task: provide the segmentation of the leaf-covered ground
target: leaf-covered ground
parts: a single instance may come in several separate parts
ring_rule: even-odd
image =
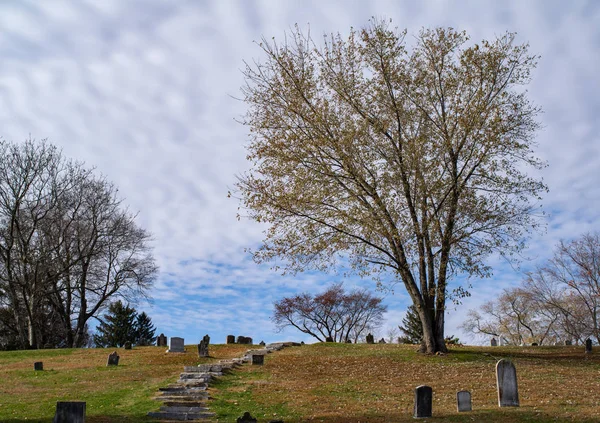
[[[582,347],[454,347],[449,354],[440,356],[426,356],[416,353],[413,346],[385,344],[315,344],[291,348],[267,356],[264,366],[245,366],[217,382],[212,390],[213,401],[211,406],[219,415],[218,422],[233,421],[245,411],[249,411],[263,423],[273,419],[283,419],[286,423],[311,421],[331,423],[370,422],[412,422],[414,387],[424,384],[433,387],[433,421],[444,422],[596,422],[600,421],[600,351],[587,356]],[[498,408],[495,375],[495,364],[501,358],[509,358],[516,364],[521,408]],[[471,390],[474,412],[457,414],[455,394],[458,390]]]

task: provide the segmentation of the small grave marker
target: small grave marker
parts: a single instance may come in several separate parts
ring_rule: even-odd
[[[592,340],[589,338],[587,338],[585,342],[585,353],[592,353]]]
[[[432,399],[433,393],[431,387],[425,385],[421,385],[415,389],[414,406],[414,418],[427,418],[432,416]]]
[[[496,338],[492,338],[490,342],[490,345],[494,347],[497,346],[498,343],[497,342]]]
[[[257,423],[257,419],[252,417],[249,412],[245,412],[242,417],[238,417],[236,421],[236,423]]]
[[[157,341],[156,345],[160,347],[168,346],[167,345],[167,337],[162,333],[157,337]]]
[[[496,369],[497,386],[499,407],[519,407],[518,391],[516,369],[513,363],[508,360],[502,359],[497,362]]]
[[[65,402],[59,401],[56,405],[56,410],[55,415],[53,419],[53,423],[85,423],[86,406],[86,402]]]
[[[126,341],[128,342],[125,342],[124,347],[125,350],[131,350],[132,348],[132,343],[130,341]]]
[[[114,351],[114,352],[108,355],[107,364],[107,366],[113,366],[111,365],[117,366],[119,362],[120,357],[117,352],[118,351]]]
[[[264,363],[264,355],[260,354],[252,354],[252,365],[263,365]]]
[[[166,352],[173,353],[183,353],[185,352],[184,345],[184,338],[178,337],[171,337],[170,339],[170,343],[169,348]]]
[[[377,342],[380,344],[385,344],[386,342],[384,338],[382,338]]]
[[[564,343],[565,346],[570,346],[572,345],[572,341],[570,340],[566,340]]]
[[[34,362],[34,370],[37,371],[43,371],[43,362]]]
[[[265,346],[266,345],[264,341],[262,341],[258,344],[261,346]]]
[[[199,357],[208,357],[209,355],[208,349],[210,340],[210,338],[208,334],[203,337],[203,338],[198,345],[198,353]]]
[[[228,344],[235,344],[235,336],[233,335],[227,335],[226,342]]]
[[[471,395],[472,394],[468,391],[462,390],[464,391],[458,391],[456,395],[457,399],[457,411],[460,412],[472,411]]]
[[[330,343],[334,342],[333,338],[330,336],[326,337],[325,343],[326,342]]]
[[[367,344],[374,344],[374,338],[372,334],[370,333],[366,335],[366,340]]]

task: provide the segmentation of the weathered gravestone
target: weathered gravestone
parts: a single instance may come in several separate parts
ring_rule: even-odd
[[[500,407],[519,407],[518,389],[517,380],[516,369],[513,363],[508,360],[502,359],[497,362],[496,368],[496,372],[498,395],[498,402]]]
[[[458,391],[456,395],[457,401],[457,411],[460,412],[472,411],[471,397],[471,393],[468,391],[463,391],[465,390],[461,391]]]
[[[496,338],[492,338],[490,342],[490,345],[494,347],[497,346],[497,342]]]
[[[349,339],[346,339],[345,343],[351,343],[353,342]]]
[[[168,346],[167,345],[167,338],[162,332],[157,338],[156,345],[160,347]]]
[[[384,338],[382,338],[377,342],[380,344],[385,344],[386,342]]]
[[[374,344],[374,338],[372,334],[370,333],[366,335],[366,342],[369,344]]]
[[[126,350],[131,350],[132,348],[132,343],[128,341],[126,343],[125,341],[124,348]]]
[[[111,366],[112,365],[117,366],[120,358],[116,351],[114,351],[114,352],[108,355],[107,364],[107,366]]]
[[[209,347],[210,338],[208,334],[203,337],[203,338],[198,345],[198,353],[199,357],[208,357],[209,355],[208,347]]]
[[[252,365],[263,365],[264,363],[264,355],[260,354],[253,354],[251,355],[252,361]]]
[[[228,344],[235,344],[235,336],[233,335],[227,335],[226,342]]]
[[[183,353],[185,352],[184,345],[184,338],[178,337],[171,337],[170,339],[170,343],[169,348],[166,352],[173,353]]]
[[[252,344],[253,342],[252,338],[244,336],[238,336],[237,341],[238,344]]]
[[[589,337],[585,342],[585,353],[592,353],[592,341]]]
[[[37,371],[43,371],[43,362],[34,362],[34,370]]]
[[[253,418],[250,414],[249,412],[245,412],[242,417],[238,417],[236,421],[236,423],[257,423],[257,419]]]
[[[85,423],[86,406],[86,402],[63,402],[59,401],[56,405],[55,415],[53,419],[53,423]]]
[[[262,341],[258,344],[261,346],[265,346],[266,345],[264,341]]]
[[[572,341],[570,340],[566,340],[564,343],[565,346],[570,346],[572,345]]]
[[[415,388],[414,407],[414,418],[427,418],[432,416],[432,388],[426,385],[422,385]]]
[[[538,346],[538,343],[535,342],[530,345],[532,346]]]
[[[327,336],[329,337],[326,337],[325,342],[330,342],[330,343],[334,342],[333,338],[331,336]]]

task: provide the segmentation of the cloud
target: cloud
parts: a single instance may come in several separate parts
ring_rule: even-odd
[[[597,182],[600,165],[600,82],[595,73],[600,67],[600,6],[593,2],[494,1],[354,1],[302,2],[242,1],[168,2],[150,1],[91,1],[83,2],[9,2],[0,4],[0,55],[0,120],[4,139],[46,138],[62,147],[65,155],[92,165],[116,184],[131,209],[139,211],[138,222],[154,234],[155,255],[162,270],[154,291],[155,303],[147,310],[160,330],[170,336],[182,335],[194,341],[207,331],[219,343],[231,332],[271,340],[286,336],[301,340],[298,333],[275,334],[269,318],[272,301],[293,292],[318,290],[337,277],[313,273],[284,277],[250,260],[243,248],[259,245],[264,226],[246,220],[236,221],[238,202],[227,198],[227,191],[247,166],[244,147],[248,139],[247,128],[235,122],[246,110],[239,100],[243,62],[260,57],[260,49],[253,43],[263,36],[280,38],[296,23],[310,30],[317,42],[323,32],[348,32],[350,27],[360,28],[371,17],[391,17],[395,24],[413,34],[423,27],[446,25],[467,30],[474,40],[491,37],[516,30],[519,42],[530,42],[532,52],[542,56],[529,88],[532,100],[544,108],[538,153],[550,166],[541,173],[551,190],[543,202],[548,214],[548,234],[534,237],[527,255],[542,261],[560,238],[571,238],[600,226],[600,187]],[[448,316],[448,333],[456,333],[465,310],[495,296],[502,288],[518,283],[521,274],[501,264],[492,279],[474,282],[473,296]],[[409,301],[400,284],[393,295],[386,297],[390,328],[398,324]],[[348,286],[373,286],[372,282],[349,278]]]

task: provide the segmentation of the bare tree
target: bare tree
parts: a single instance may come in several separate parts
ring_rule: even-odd
[[[279,329],[291,326],[323,342],[329,338],[335,342],[356,342],[366,329],[381,327],[383,315],[388,308],[381,304],[382,299],[372,296],[367,290],[356,290],[346,293],[341,283],[333,285],[323,293],[315,296],[307,293],[281,299],[274,304],[273,320]]]
[[[531,104],[521,86],[528,83],[537,58],[528,54],[528,45],[516,45],[514,34],[507,33],[494,40],[469,45],[466,33],[444,28],[420,31],[410,52],[403,33],[390,28],[387,22],[375,21],[360,31],[351,30],[346,40],[340,34],[326,37],[324,47],[319,47],[298,29],[281,44],[264,39],[260,45],[266,58],[262,63],[247,64],[245,71],[244,101],[250,106],[243,123],[251,129],[247,155],[253,166],[251,171],[241,176],[237,187],[250,218],[270,224],[263,246],[253,256],[259,262],[279,257],[287,259],[287,270],[294,272],[310,268],[325,270],[335,268],[339,256],[348,257],[353,267],[360,275],[387,275],[404,284],[423,324],[423,352],[445,351],[444,322],[448,278],[460,271],[485,277],[491,273],[483,261],[490,253],[508,254],[521,249],[528,231],[537,225],[536,204],[546,185],[523,172],[527,167],[539,168],[544,165],[532,155],[539,108]]]

